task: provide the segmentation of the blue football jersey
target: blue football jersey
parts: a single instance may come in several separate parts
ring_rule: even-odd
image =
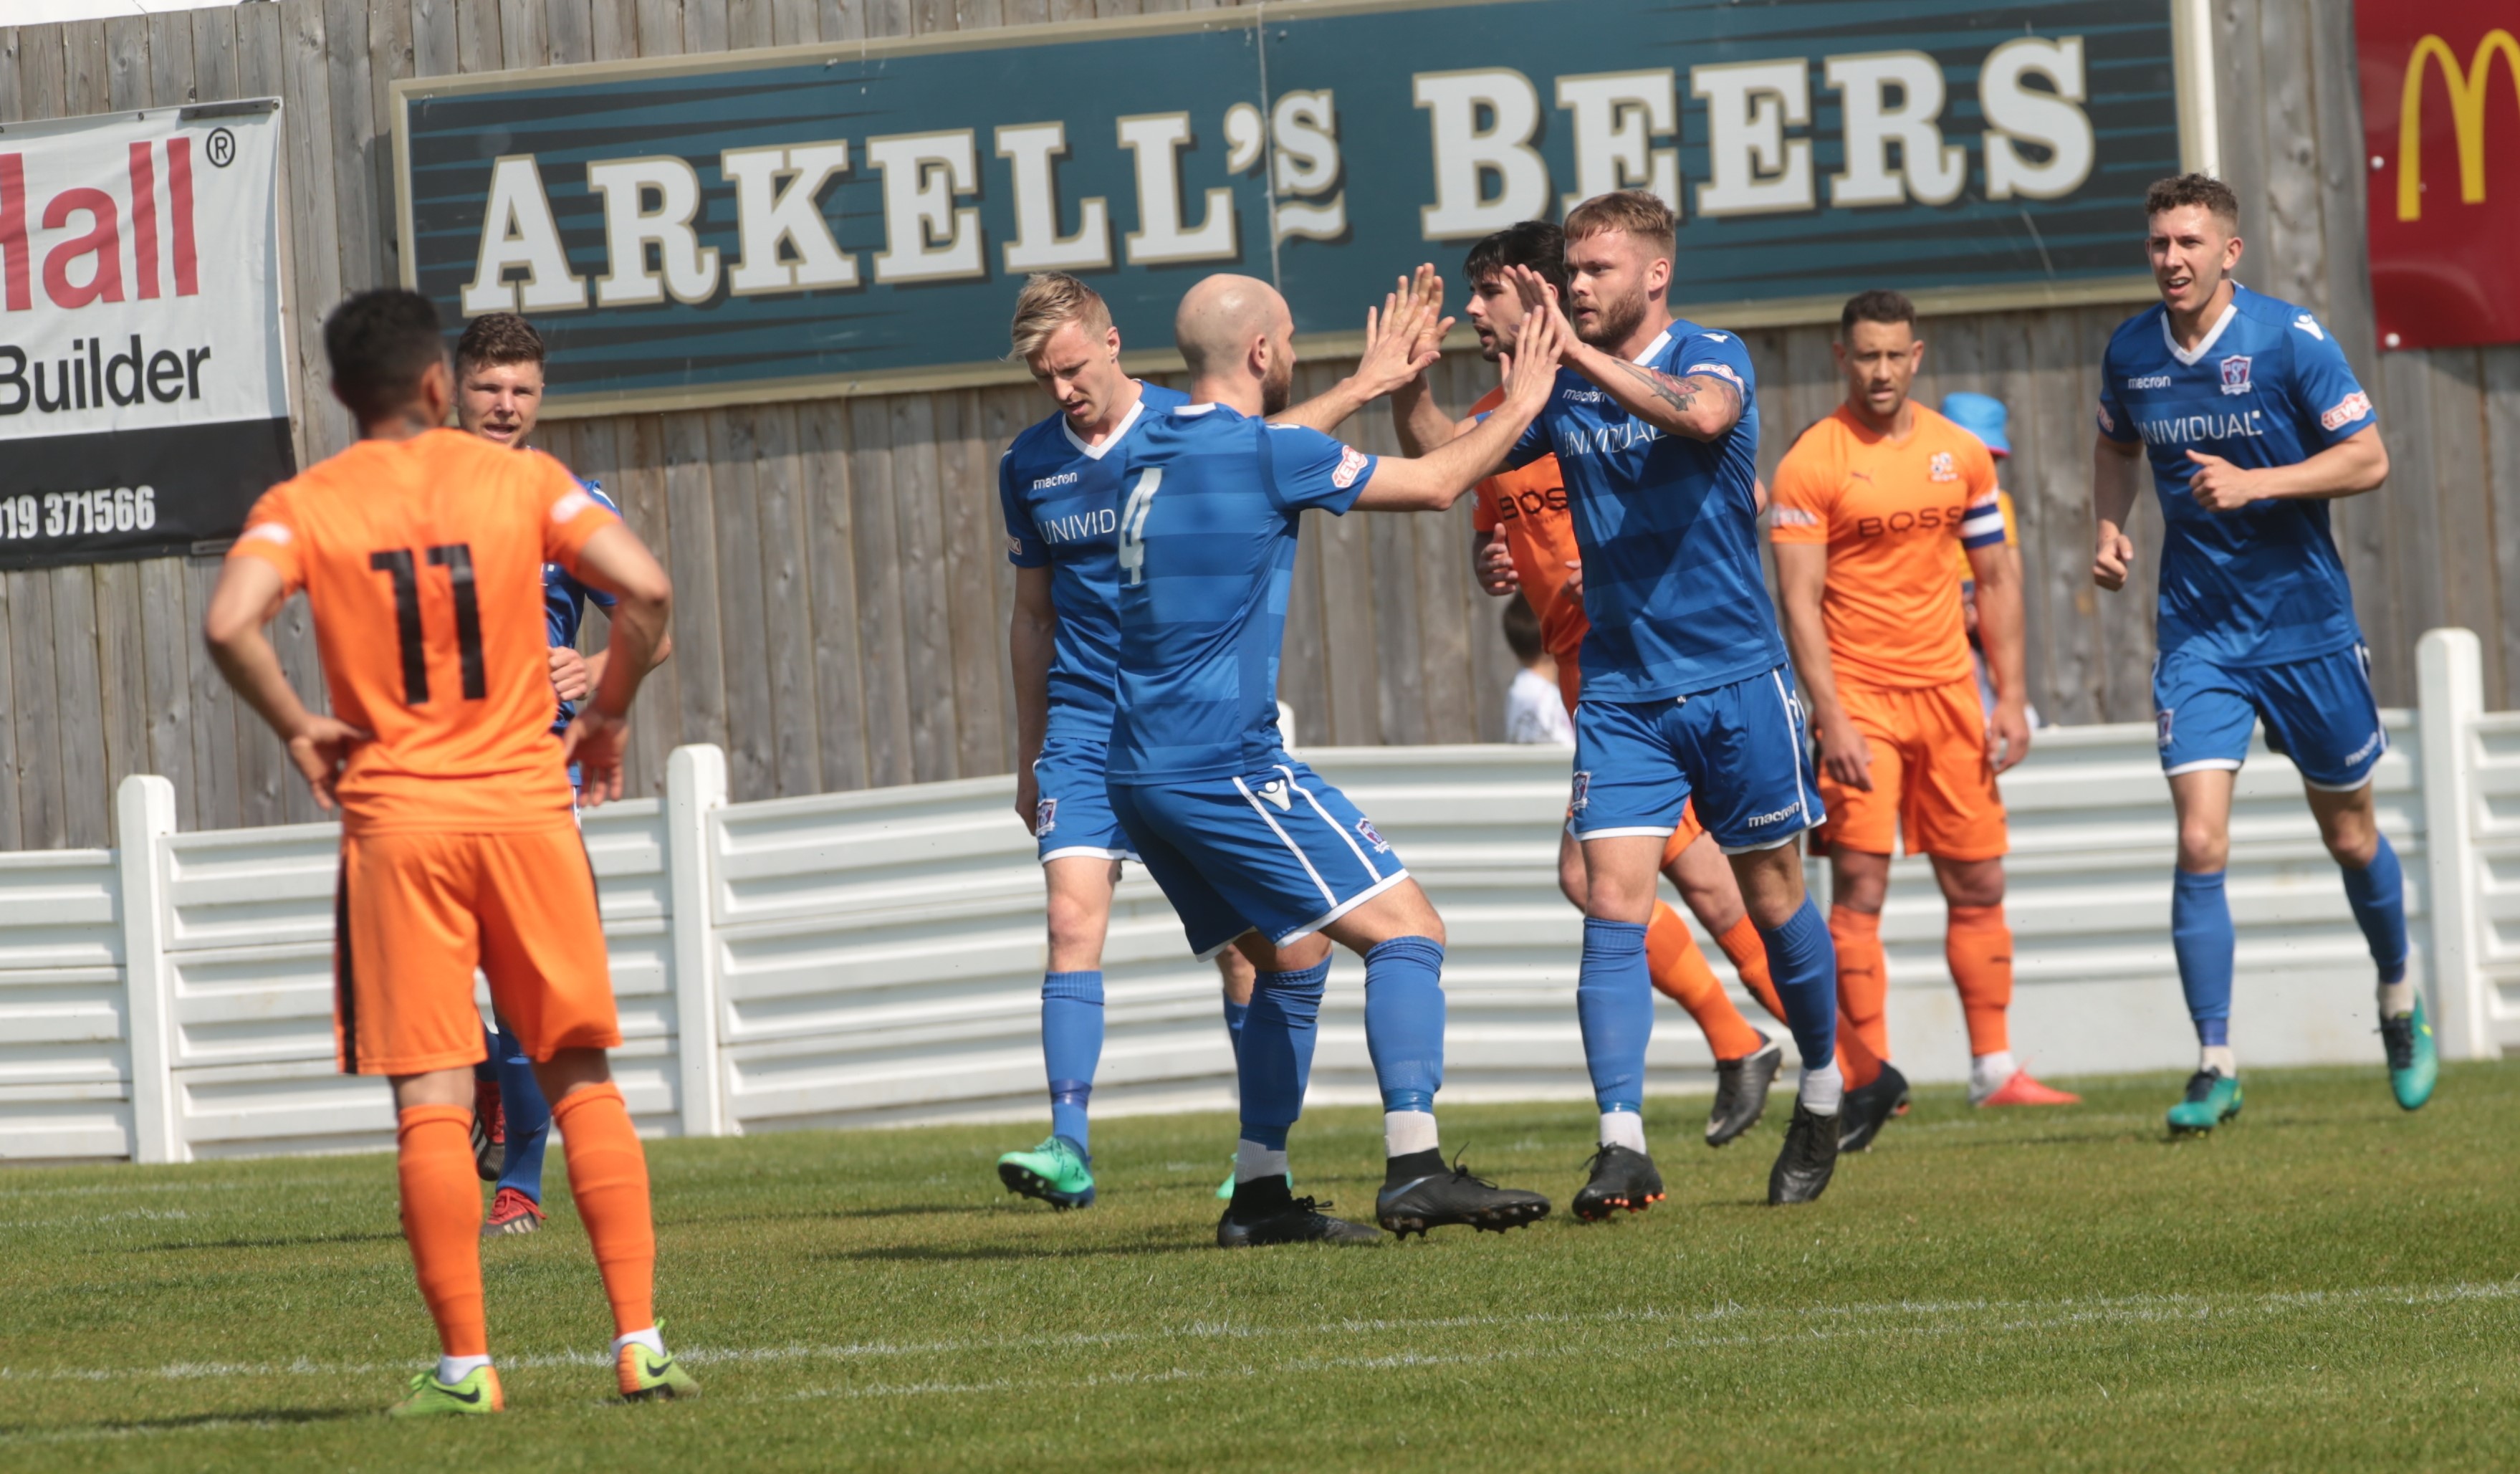
[[[2311,313],[2291,304],[2236,287],[2232,302],[2192,354],[2177,346],[2161,305],[2137,315],[2116,330],[2105,352],[2097,420],[2100,432],[2121,443],[2144,442],[2166,525],[2159,576],[2157,643],[2163,654],[2188,647],[2218,663],[2243,666],[2287,663],[2350,648],[2361,640],[2346,574],[2332,537],[2326,500],[2263,498],[2238,511],[2217,514],[2198,506],[2188,490],[2191,449],[2251,469],[2296,464],[2377,423],[2375,412],[2336,342]]]
[[[608,610],[615,606],[615,596],[583,583],[559,564],[546,563],[543,570],[549,647],[575,647],[586,603],[590,601]],[[577,477],[579,485],[597,501],[619,515],[620,509],[598,482]],[[563,732],[573,718],[575,705],[567,701],[559,701],[553,732]]]
[[[1283,745],[1277,713],[1278,675],[1301,513],[1309,507],[1343,514],[1368,485],[1378,460],[1309,428],[1271,425],[1223,405],[1180,407],[1144,424],[1127,449],[1128,494],[1120,513],[1118,697],[1106,771],[1113,782],[1243,775],[1276,761]]]
[[[1736,385],[1744,406],[1737,425],[1712,443],[1668,434],[1633,416],[1589,379],[1561,369],[1551,402],[1508,456],[1515,467],[1553,453],[1565,483],[1583,563],[1585,607],[1591,625],[1581,648],[1584,695],[1616,702],[1647,702],[1712,690],[1778,667],[1785,657],[1762,569],[1755,488],[1758,420],[1752,365],[1738,337],[1677,320],[1634,361],[1676,378],[1707,374]]]
[[[1063,415],[1055,413],[1018,435],[1000,462],[1001,503],[1008,533],[1008,559],[1017,567],[1052,569],[1052,599],[1058,617],[1049,681],[1051,734],[1104,739],[1112,721],[1115,645],[1122,455],[1114,454],[1146,422],[1187,402],[1187,395],[1165,387],[1142,383],[1139,402],[1100,445],[1088,447],[1070,428]]]

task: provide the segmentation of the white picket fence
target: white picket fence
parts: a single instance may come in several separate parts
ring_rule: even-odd
[[[723,753],[701,745],[672,755],[666,798],[605,807],[586,817],[626,1040],[615,1069],[644,1131],[698,1135],[1042,1114],[1037,998],[1043,953],[1040,877],[1006,778],[729,806]],[[136,776],[119,791],[116,849],[0,856],[0,1159],[128,1158],[144,1161],[382,1146],[392,1132],[384,1084],[335,1071],[330,970],[338,831],[331,826],[176,833],[167,783]],[[1581,920],[1556,893],[1552,861],[1569,766],[1563,749],[1466,746],[1312,750],[1306,756],[1373,817],[1446,915],[1449,1099],[1586,1096],[1573,999]],[[2167,934],[2173,824],[2148,727],[2043,731],[2030,761],[2003,780],[2013,826],[2009,911],[2016,935],[2015,1050],[2048,1076],[2178,1066],[2193,1056]],[[2483,713],[2477,640],[2448,629],[2422,641],[2420,710],[2387,714],[2394,747],[2377,774],[2383,826],[2407,862],[2415,974],[2428,985],[2447,1053],[2489,1058],[2520,1040],[2520,713]],[[2240,939],[2234,1040],[2253,1063],[2376,1060],[2369,961],[2287,761],[2258,748],[2240,780],[2228,887]],[[1133,869],[1120,893],[1105,960],[1109,1029],[1096,1103],[1104,1112],[1227,1107],[1233,1088],[1213,971],[1190,960],[1162,896]],[[1967,1064],[1958,1007],[1941,958],[1941,902],[1922,862],[1900,862],[1886,917],[1894,1045],[1915,1079],[1956,1080]],[[1317,1101],[1372,1100],[1358,963],[1335,965],[1315,1077]],[[1658,1089],[1704,1089],[1707,1055],[1683,1015],[1664,1007],[1649,1057]]]

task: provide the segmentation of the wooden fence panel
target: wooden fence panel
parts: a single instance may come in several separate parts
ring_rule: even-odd
[[[544,443],[609,488],[678,580],[676,653],[644,691],[633,727],[630,791],[660,792],[665,753],[682,740],[728,742],[738,799],[1002,771],[1012,759],[1012,692],[1003,646],[1014,580],[998,550],[995,460],[1012,434],[1048,410],[1034,389],[1011,387],[554,423]],[[0,121],[272,94],[285,98],[286,283],[300,457],[311,462],[346,444],[351,427],[323,386],[320,317],[343,293],[396,278],[389,133],[394,77],[1208,8],[1209,0],[282,0],[269,4],[0,30]],[[2520,347],[2382,355],[2373,343],[2362,214],[2365,184],[2349,8],[2297,0],[2217,0],[2223,170],[2243,197],[2249,283],[2319,312],[2379,400],[2396,469],[2387,489],[2334,509],[2384,701],[2411,698],[2413,639],[2442,619],[2469,623],[2488,641],[2490,698],[2503,704],[2520,681]],[[197,557],[0,578],[0,847],[60,845],[98,835],[112,780],[142,765],[174,778],[186,826],[280,822],[315,812],[276,742],[224,687],[196,643],[217,558]],[[2089,584],[2089,464],[2097,357],[2123,310],[2085,308],[1929,320],[1922,398],[1968,387],[2011,406],[2014,454],[2003,469],[2023,534],[2034,701],[2053,721],[2126,720],[2146,714],[2160,516],[2138,507],[2138,591],[2105,597]],[[1494,602],[1468,580],[1466,503],[1448,516],[1305,518],[1281,685],[1308,743],[1460,740],[1500,737],[1508,662]],[[1745,332],[1761,380],[1763,471],[1841,394],[1825,325]],[[310,702],[324,694],[302,600],[274,626],[286,669]],[[1460,411],[1494,380],[1472,353],[1453,353],[1436,371],[1446,407]],[[1395,448],[1386,412],[1375,406],[1343,432],[1377,453]],[[1299,393],[1328,386],[1345,366],[1316,361],[1299,368]]]

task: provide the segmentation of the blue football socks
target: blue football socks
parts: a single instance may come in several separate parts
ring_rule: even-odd
[[[1259,971],[1240,1036],[1238,1064],[1240,1098],[1240,1139],[1271,1150],[1283,1151],[1289,1127],[1299,1119],[1318,1035],[1318,1018],[1329,965],[1328,957],[1310,968],[1281,972]]]
[[[529,1060],[515,1038],[503,1028],[489,1035],[492,1058],[497,1067],[505,1134],[504,1166],[496,1186],[518,1190],[540,1206],[543,1159],[549,1137],[551,1114]]]
[[[1758,928],[1766,946],[1773,980],[1806,1072],[1827,1072],[1834,1068],[1837,1011],[1835,952],[1824,916],[1807,893],[1800,908],[1778,929]]]
[[[1229,1036],[1230,1045],[1238,1062],[1240,1053],[1242,1034],[1249,1012],[1249,1004],[1243,1003],[1238,1004],[1228,997],[1223,1004],[1224,1017]]]
[[[1046,972],[1042,992],[1042,1039],[1052,1108],[1052,1130],[1090,1154],[1089,1102],[1104,1036],[1103,979],[1101,970]]]
[[[1600,1112],[1641,1113],[1646,1051],[1653,1022],[1653,998],[1645,952],[1646,925],[1586,917],[1576,1004],[1588,1067]]]
[[[2207,1048],[2227,1047],[2233,975],[2234,933],[2226,892],[2224,871],[2198,873],[2177,871],[2174,877],[2172,938],[2183,992],[2200,1045]]]
[[[2402,983],[2407,973],[2408,936],[2403,897],[2403,873],[2400,862],[2385,834],[2380,836],[2373,859],[2364,869],[2341,868],[2346,893],[2354,915],[2366,939],[2382,984]]]
[[[1445,949],[1432,939],[1411,936],[1386,940],[1366,952],[1365,1022],[1368,1046],[1385,1111],[1431,1112],[1434,1094],[1441,1087],[1446,1001],[1439,981]]]

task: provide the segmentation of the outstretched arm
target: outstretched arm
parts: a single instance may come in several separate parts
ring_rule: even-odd
[[[1557,325],[1540,314],[1529,314],[1517,337],[1516,352],[1507,358],[1507,399],[1476,427],[1418,459],[1382,458],[1354,505],[1361,510],[1401,511],[1443,511],[1497,468],[1546,405],[1554,383]]]
[[[1739,386],[1717,375],[1697,374],[1676,377],[1629,361],[1580,341],[1545,281],[1528,267],[1512,267],[1517,291],[1526,313],[1545,312],[1558,320],[1562,330],[1561,363],[1597,384],[1632,415],[1664,431],[1706,442],[1720,438],[1739,423],[1744,403]]]
[[[1378,310],[1370,307],[1366,329],[1367,345],[1356,372],[1321,395],[1270,417],[1273,424],[1302,425],[1328,434],[1370,402],[1414,381],[1440,356],[1440,338],[1451,327],[1451,319],[1440,319],[1441,283],[1429,265],[1420,264],[1415,280],[1403,278]]]

